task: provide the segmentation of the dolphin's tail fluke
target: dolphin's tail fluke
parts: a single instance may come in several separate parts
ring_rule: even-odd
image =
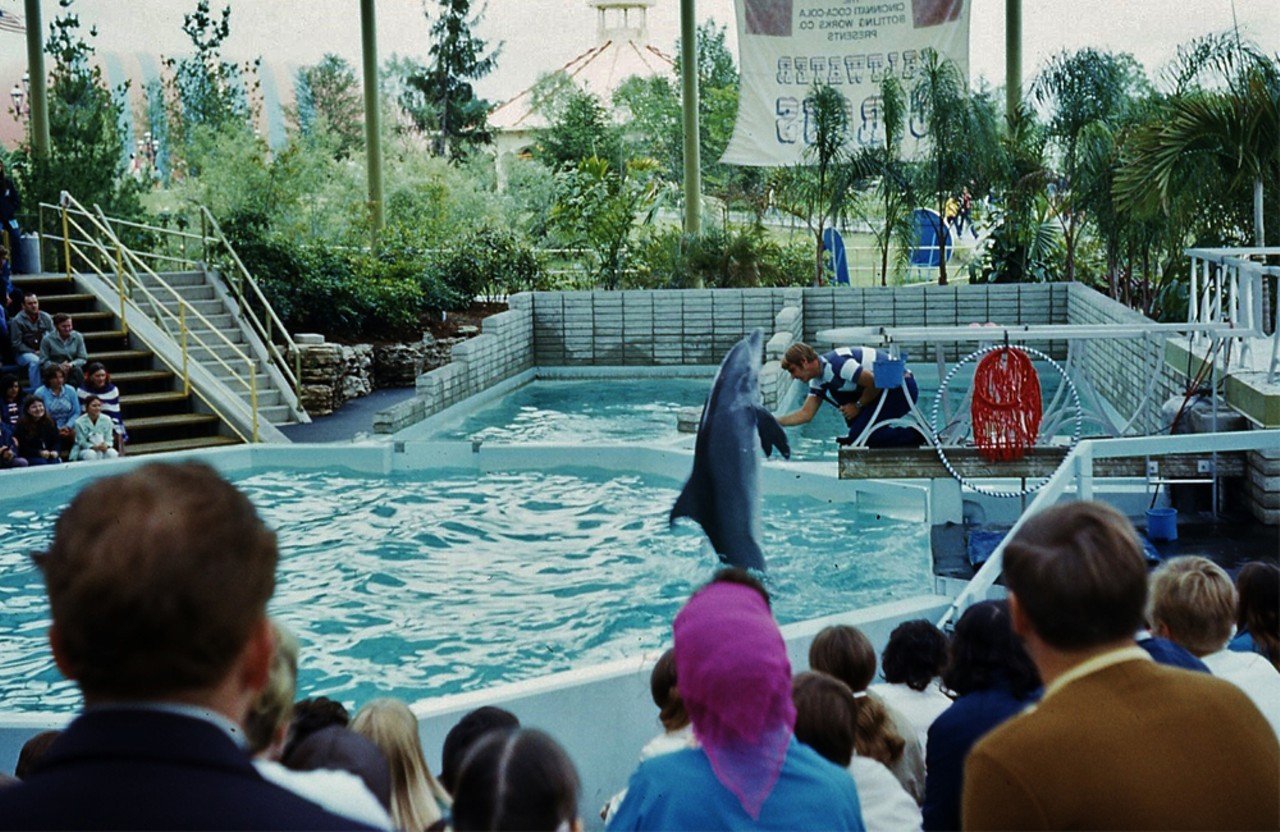
[[[773,449],[778,449],[784,458],[789,459],[790,455],[789,441],[785,432],[772,413],[760,405],[756,405],[754,409],[757,427],[763,451],[767,457],[771,455]]]

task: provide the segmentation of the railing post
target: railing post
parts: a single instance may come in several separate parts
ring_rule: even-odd
[[[122,328],[127,337],[129,330],[126,314],[126,300],[124,284],[123,267],[123,257],[122,244],[117,241],[116,254],[116,264],[117,290],[119,298],[120,310],[120,316]]]
[[[1194,324],[1198,322],[1198,288],[1197,269],[1199,264],[1197,257],[1193,256],[1191,262],[1188,301],[1189,299],[1188,316],[1188,323]]]
[[[1074,466],[1077,483],[1077,500],[1093,500],[1093,460],[1091,447],[1082,448],[1078,446],[1075,452]]]
[[[69,236],[69,224],[67,203],[64,200],[61,205],[61,219],[64,254],[64,264],[67,279],[72,279],[71,250]]]
[[[247,358],[246,362],[248,366],[250,385],[252,420],[252,435],[254,444],[259,442],[259,426],[258,399],[255,369],[251,358]]]
[[[183,391],[186,396],[190,395],[189,361],[188,346],[188,331],[186,323],[186,309],[185,304],[179,304],[179,314],[182,360],[183,382]]]

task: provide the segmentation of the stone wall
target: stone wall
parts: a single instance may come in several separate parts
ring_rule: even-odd
[[[432,356],[433,344],[424,343],[362,344],[346,345],[323,342],[323,336],[300,334],[297,338],[301,355],[301,404],[311,416],[323,416],[332,413],[349,400],[366,396],[375,389],[412,386]]]

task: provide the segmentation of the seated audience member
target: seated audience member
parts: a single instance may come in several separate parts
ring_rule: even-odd
[[[463,760],[473,745],[491,731],[509,731],[521,727],[518,718],[510,712],[493,706],[483,706],[468,713],[447,733],[443,744],[440,783],[452,796],[455,792],[457,772]]]
[[[1147,626],[1135,633],[1135,643],[1144,650],[1158,663],[1173,667],[1200,672],[1208,673],[1209,669],[1203,662],[1181,646],[1167,639],[1153,635]]]
[[[352,721],[351,729],[370,740],[381,750],[389,762],[392,787],[391,814],[393,822],[398,829],[414,832],[425,830],[440,821],[451,804],[450,797],[429,770],[421,745],[418,720],[406,704],[398,699],[385,698],[373,700],[360,709]]]
[[[128,438],[120,405],[120,392],[117,386],[110,381],[110,377],[104,365],[100,362],[95,361],[86,364],[84,370],[85,376],[83,384],[76,390],[83,410],[85,400],[89,395],[97,396],[102,401],[102,412],[111,419],[115,426],[117,437],[117,449],[123,456]]]
[[[8,424],[12,427],[16,425],[22,411],[21,407],[22,395],[19,379],[11,374],[4,374],[0,379],[0,421]]]
[[[36,557],[50,598],[50,648],[59,671],[79,685],[86,706],[52,746],[39,767],[21,785],[0,791],[0,829],[364,829],[264,780],[244,752],[242,723],[268,676],[274,646],[265,607],[274,589],[277,555],[276,536],[263,524],[251,502],[206,464],[186,463],[145,465],[129,473],[97,480],[84,487],[57,519],[50,549]]]
[[[943,684],[959,698],[936,719],[929,730],[923,822],[925,830],[954,830],[960,828],[964,764],[967,756],[976,742],[997,726],[1021,712],[1038,699],[1040,684],[1039,674],[1012,630],[1007,603],[1003,601],[982,601],[968,608],[957,621],[951,644],[951,657],[943,676]]]
[[[651,699],[659,709],[659,720],[665,730],[646,744],[640,751],[640,761],[662,754],[697,746],[693,736],[691,723],[678,692],[673,649],[668,649],[661,656],[651,671],[650,680]],[[613,797],[601,813],[602,818],[608,822],[627,793],[625,789]]]
[[[70,459],[94,460],[115,458],[119,455],[113,446],[115,434],[114,425],[109,418],[103,415],[101,402],[95,395],[86,398],[86,411],[77,418],[74,423],[75,441],[70,454]]]
[[[14,436],[19,456],[31,466],[61,463],[60,453],[62,444],[62,438],[56,426],[46,413],[44,402],[35,395],[28,395],[24,400],[22,414],[14,430]]]
[[[879,696],[886,704],[905,716],[915,728],[922,749],[927,756],[927,732],[934,719],[951,705],[953,701],[939,688],[938,677],[947,665],[949,647],[946,635],[930,622],[922,619],[902,623],[895,627],[881,656],[881,674],[888,684],[870,686],[869,691]]]
[[[330,725],[311,733],[288,752],[288,756],[282,762],[292,772],[340,771],[349,773],[360,779],[389,817],[392,807],[392,787],[390,769],[386,756],[372,741],[345,726]]]
[[[32,391],[40,385],[41,377],[40,358],[39,351],[41,342],[45,335],[54,331],[53,321],[49,314],[40,310],[38,296],[34,292],[24,295],[22,311],[11,317],[8,323],[10,342],[15,360],[20,368],[25,367],[28,373],[29,387]]]
[[[848,774],[793,738],[795,713],[791,698],[791,676],[786,647],[764,596],[755,587],[731,580],[717,579],[695,592],[676,617],[673,626],[677,684],[699,746],[643,760],[630,778],[626,795],[609,825],[610,830],[714,829],[723,828],[792,829],[863,829],[856,788]],[[455,820],[459,813],[460,798],[455,804]]]
[[[84,376],[83,368],[88,360],[87,352],[83,335],[73,330],[73,320],[69,314],[60,312],[52,316],[54,331],[44,335],[40,343],[39,351],[42,375],[51,367],[58,367],[62,370],[67,381],[72,387],[79,386]]]
[[[1148,586],[1143,549],[1129,520],[1105,504],[1085,501],[1057,505],[1028,518],[1005,547],[1003,564],[1012,624],[1046,685],[1037,707],[1007,721],[980,740],[969,755],[964,774],[963,829],[1275,829],[1280,826],[1280,748],[1264,717],[1240,690],[1219,678],[1160,665],[1134,644],[1133,635],[1142,624]]]
[[[889,706],[874,693],[868,692],[868,687],[875,675],[876,657],[873,645],[861,631],[852,626],[836,625],[821,630],[811,643],[808,658],[811,669],[831,676],[845,683],[855,694],[858,709],[870,711],[862,718],[863,730],[857,735],[855,750],[857,754],[879,760],[890,769],[917,803],[923,800],[925,780],[924,758],[917,732],[906,716]]]
[[[1181,645],[1204,662],[1212,674],[1237,686],[1250,698],[1271,724],[1276,736],[1280,740],[1280,672],[1262,656],[1228,650],[1227,645],[1233,632],[1237,606],[1236,590],[1225,571],[1207,558],[1191,556],[1169,559],[1151,575],[1150,616],[1155,633]]]
[[[62,730],[47,730],[39,733],[29,739],[22,747],[15,769],[15,776],[20,780],[26,780],[38,769],[49,749],[61,734]]]
[[[486,830],[532,830],[536,832],[581,832],[582,824],[577,812],[580,781],[573,763],[560,745],[545,733],[531,729],[518,729],[511,731],[493,731],[481,738],[467,755],[458,774],[451,827],[459,832]]]
[[[1280,568],[1273,564],[1261,562],[1251,562],[1243,566],[1237,576],[1236,587],[1238,596],[1237,633],[1227,645],[1233,651],[1260,654],[1280,671]]]
[[[350,716],[343,704],[322,696],[295,702],[285,745],[280,757],[281,761],[288,767],[293,768],[290,761],[293,750],[312,734],[331,726],[346,727],[350,724]]]
[[[854,704],[854,693],[842,682],[823,673],[803,672],[793,679],[792,695],[796,710],[796,739],[812,748],[828,760],[848,770],[856,783],[864,824],[869,832],[892,832],[921,829],[921,810],[889,770],[880,762],[854,753],[858,714]]]
[[[14,434],[13,428],[6,422],[0,421],[0,469],[17,468],[23,468],[29,465],[28,460],[21,456]]]
[[[74,440],[75,435],[74,422],[81,414],[79,399],[74,389],[66,385],[64,373],[59,367],[53,366],[43,372],[44,385],[34,390],[34,395],[40,398],[44,403],[47,414],[54,422],[64,442],[70,445]]]
[[[334,813],[378,829],[390,830],[392,826],[390,816],[358,776],[343,770],[318,769],[304,772],[287,769],[278,762],[288,728],[295,694],[298,657],[298,642],[291,632],[273,619],[271,625],[276,647],[267,684],[250,708],[244,726],[249,751],[254,757],[254,765],[263,777]]]

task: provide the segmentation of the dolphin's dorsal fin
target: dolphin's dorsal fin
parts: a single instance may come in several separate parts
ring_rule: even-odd
[[[766,456],[771,456],[772,450],[776,447],[785,459],[790,459],[790,449],[787,435],[772,413],[761,405],[754,405],[754,413],[761,442],[762,448]]]

